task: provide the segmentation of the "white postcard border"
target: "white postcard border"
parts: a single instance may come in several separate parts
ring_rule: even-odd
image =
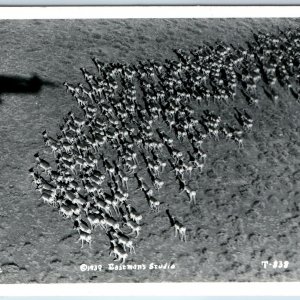
[[[83,284],[79,283],[75,284],[0,284],[0,296],[7,296],[112,296],[116,297],[121,296],[218,296],[300,296],[299,282],[266,282],[236,283],[214,282],[198,282],[196,283],[92,283]],[[156,7],[138,7],[134,6],[126,7],[117,7],[112,7],[0,7],[0,19],[9,19],[13,20],[22,19],[92,19],[101,18],[108,19],[131,18],[296,18],[300,17],[300,6],[219,6],[215,7],[211,6],[190,6],[164,7],[160,6]]]

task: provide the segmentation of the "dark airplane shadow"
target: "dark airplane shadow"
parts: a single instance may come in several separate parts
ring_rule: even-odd
[[[58,84],[50,81],[44,80],[39,77],[36,75],[34,75],[28,78],[20,76],[0,75],[0,104],[1,102],[1,96],[4,94],[36,94],[40,92],[43,86],[57,87],[59,85]]]

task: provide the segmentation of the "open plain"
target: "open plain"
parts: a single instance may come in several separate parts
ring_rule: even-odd
[[[78,105],[66,91],[63,82],[76,84],[84,81],[80,68],[85,67],[91,72],[98,72],[91,58],[96,57],[103,62],[136,64],[140,61],[151,59],[163,63],[166,59],[179,60],[173,49],[193,50],[207,42],[213,45],[218,41],[246,48],[254,41],[253,32],[261,32],[280,35],[280,31],[299,29],[299,20],[291,19],[201,19],[123,20],[64,20],[0,21],[0,36],[2,43],[0,50],[1,74],[28,77],[34,74],[51,84],[45,86],[38,92],[1,94],[0,119],[1,148],[0,153],[0,269],[0,283],[113,282],[200,281],[300,281],[299,229],[300,131],[300,104],[289,90],[276,83],[274,88],[279,96],[275,102],[267,96],[262,87],[258,87],[259,104],[255,106],[249,104],[240,93],[229,104],[203,103],[193,107],[197,116],[208,110],[220,115],[223,121],[240,126],[234,116],[234,107],[247,110],[253,119],[253,130],[245,134],[242,147],[222,137],[218,140],[211,138],[202,145],[207,157],[202,173],[193,172],[189,183],[197,192],[196,203],[190,203],[186,193],[179,193],[179,188],[169,164],[163,173],[164,187],[153,194],[163,203],[159,212],[151,211],[143,193],[136,189],[137,185],[132,175],[129,180],[129,199],[143,216],[141,233],[135,240],[135,254],[129,254],[126,264],[174,264],[176,269],[156,269],[107,271],[108,264],[115,263],[109,253],[110,246],[108,236],[99,227],[94,231],[91,245],[76,243],[78,236],[71,220],[62,218],[56,208],[43,203],[33,185],[28,171],[35,163],[34,155],[38,152],[41,156],[53,161],[44,144],[42,133],[45,129],[53,137],[60,133],[59,126],[68,112],[73,111],[80,116]],[[186,243],[174,235],[167,209],[186,226]],[[101,271],[80,271],[81,264],[104,266]],[[289,261],[288,267],[274,268],[274,261]],[[261,261],[269,261],[270,265],[265,269]],[[114,160],[111,150],[104,154]],[[146,179],[147,173],[145,168],[141,172]]]

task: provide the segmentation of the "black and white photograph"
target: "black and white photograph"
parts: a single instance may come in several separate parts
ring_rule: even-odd
[[[233,282],[300,281],[300,137],[300,18],[176,18],[100,19],[52,19],[0,20],[0,170],[0,283],[60,283]]]

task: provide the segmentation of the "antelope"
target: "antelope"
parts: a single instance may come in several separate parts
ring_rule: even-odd
[[[120,261],[121,259],[121,265],[124,264],[128,256],[128,255],[121,246],[119,246],[115,240],[111,240],[112,248],[109,255],[114,254],[115,258],[115,260]]]
[[[122,185],[122,186],[126,188],[127,191],[128,189],[128,182],[129,178],[123,171],[119,169],[118,171],[118,175],[121,181]]]
[[[175,231],[175,236],[176,238],[178,234],[180,240],[185,242],[187,241],[186,238],[186,227],[181,223],[177,220],[176,220],[174,216],[172,216],[173,221],[174,225],[173,224]]]
[[[236,141],[240,150],[242,148],[244,147],[243,140],[240,136],[236,136],[236,134],[233,138],[235,142]]]
[[[115,171],[116,171],[113,165],[110,164],[106,158],[103,159],[103,164],[105,168],[107,173],[109,174],[111,178],[114,176],[115,176]]]
[[[107,214],[110,216],[112,216],[111,209],[110,211],[110,206],[107,202],[106,198],[105,196],[105,201],[97,197],[93,197],[94,202],[94,206],[99,209],[101,209]]]
[[[102,215],[107,226],[111,227],[115,230],[117,230],[121,231],[120,228],[120,224],[113,218],[104,213],[100,214]]]
[[[62,204],[63,205],[60,205],[59,209],[59,213],[61,213],[66,219],[68,218],[72,218],[74,211],[73,213],[73,209],[66,205]]]
[[[66,86],[66,91],[71,93],[73,96],[76,92],[75,89],[76,88],[72,86],[66,82],[64,82],[63,85]]]
[[[55,195],[52,195],[48,193],[44,192],[41,195],[41,196],[40,200],[41,198],[44,202],[45,203],[49,204],[53,206],[57,205],[56,204],[56,200],[55,202],[56,198]]]
[[[158,192],[164,185],[164,181],[161,180],[157,178],[154,179],[154,183],[153,183],[156,190],[157,188]]]
[[[126,213],[123,217],[126,222],[125,222],[123,226],[126,226],[130,228],[131,230],[132,231],[128,234],[134,234],[135,232],[137,238],[141,230],[141,227],[136,223],[131,220],[130,219],[128,215]]]
[[[113,235],[112,236],[116,238],[118,243],[121,245],[123,245],[123,250],[126,251],[126,247],[128,247],[130,252],[131,253],[135,253],[135,249],[132,241],[129,237],[124,234],[116,232],[115,232],[111,234]]]
[[[69,115],[71,119],[74,123],[74,124],[80,128],[82,128],[85,124],[86,121],[84,120],[80,120],[80,119],[75,117],[74,113],[71,112],[67,115]]]
[[[155,212],[159,212],[160,211],[159,207],[160,205],[160,201],[151,196],[150,195],[148,199],[149,205],[151,210]]]
[[[76,195],[72,192],[70,191],[66,191],[63,195],[64,197],[72,202],[76,199]]]
[[[86,199],[76,191],[74,194],[75,196],[75,200],[74,198],[72,202],[75,204],[79,205],[80,206],[84,206],[88,204],[86,203],[89,203],[87,199]]]
[[[119,205],[119,201],[116,197],[112,200],[111,204],[114,210],[116,215],[119,216],[120,214]]]
[[[87,68],[80,68],[80,70],[81,70],[86,81],[88,82],[92,80],[93,80],[93,75],[89,73],[86,69]]]
[[[35,172],[33,168],[30,168],[29,171],[29,176],[31,176],[33,181],[32,180],[32,184],[34,183],[37,187],[42,184],[42,179],[37,172]]]
[[[74,225],[79,231],[82,231],[88,234],[91,234],[92,230],[91,229],[86,222],[83,221],[80,216],[79,216],[75,218]]]
[[[196,192],[195,190],[191,190],[188,186],[185,186],[184,189],[189,197],[190,203],[192,203],[196,204]]]
[[[76,215],[78,217],[80,215],[81,209],[77,204],[75,204],[69,200],[64,200],[63,203],[64,205],[69,207],[73,212],[73,215]]]
[[[101,215],[88,212],[87,217],[88,220],[92,229],[93,229],[100,225],[105,231],[107,231],[106,224],[103,217]]]
[[[86,100],[86,99],[79,96],[80,95],[76,95],[74,96],[79,106],[82,108],[88,105],[88,100]]]
[[[96,66],[98,71],[98,73],[100,73],[102,68],[104,64],[101,62],[100,61],[98,58],[94,57],[93,56],[92,60]]]
[[[87,233],[83,231],[79,230],[79,238],[77,242],[81,241],[82,243],[81,248],[83,248],[84,242],[87,242],[88,243],[90,248],[91,248],[91,244],[92,238],[91,234]]]
[[[137,190],[145,191],[149,189],[148,185],[145,182],[144,184],[144,180],[143,177],[139,177],[137,173],[135,173],[135,176],[137,180],[138,184]]]
[[[40,158],[38,153],[37,152],[34,156],[37,162],[39,167],[43,169],[43,171],[47,172],[45,173],[50,173],[51,171],[51,167],[49,163],[45,160]]]
[[[130,219],[131,219],[139,225],[142,219],[142,215],[137,213],[137,212],[129,203],[128,205],[127,203],[126,208],[128,211]]]

